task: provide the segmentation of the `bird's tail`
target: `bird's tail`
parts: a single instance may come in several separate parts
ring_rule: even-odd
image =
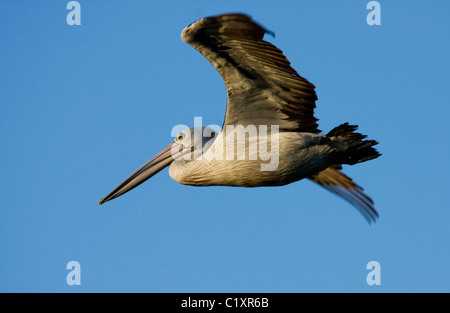
[[[351,165],[362,162],[377,158],[381,155],[377,150],[372,147],[378,144],[378,142],[374,140],[363,140],[368,136],[355,132],[358,127],[357,125],[349,125],[348,123],[344,123],[333,129],[326,136],[334,142],[340,151],[342,151],[342,160],[339,164],[349,164]]]

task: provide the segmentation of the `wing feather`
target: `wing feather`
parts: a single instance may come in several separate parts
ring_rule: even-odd
[[[224,125],[279,125],[280,131],[319,132],[316,118],[314,116],[315,102],[317,98],[314,85],[301,76],[291,67],[289,62],[281,51],[269,42],[263,40],[264,34],[269,32],[256,23],[248,16],[240,14],[227,14],[200,19],[187,27],[182,31],[182,39],[201,53],[216,69],[222,77],[226,85],[228,98],[227,107]]]
[[[360,213],[364,216],[369,223],[375,222],[379,216],[378,213],[374,207],[374,203],[372,199],[363,192],[363,188],[358,185],[350,178],[338,170],[342,168],[339,164],[328,168],[308,178],[309,179],[335,194],[343,198],[357,208]]]

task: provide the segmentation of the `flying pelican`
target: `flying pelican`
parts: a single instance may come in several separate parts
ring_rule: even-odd
[[[374,207],[374,203],[353,180],[341,172],[342,164],[352,165],[377,158],[380,154],[372,147],[379,142],[372,140],[363,140],[366,136],[356,132],[357,126],[346,123],[336,127],[326,134],[321,134],[314,113],[316,97],[315,86],[296,72],[281,51],[269,42],[262,40],[265,33],[272,33],[256,23],[248,16],[240,14],[224,14],[200,19],[182,30],[181,38],[204,56],[217,70],[226,84],[227,94],[227,108],[222,130],[218,133],[207,127],[189,129],[181,132],[171,144],[141,167],[98,203],[101,204],[120,196],[139,185],[169,165],[169,175],[180,184],[199,186],[210,186],[215,185],[249,187],[285,185],[306,178],[348,201],[358,209],[369,223],[377,221],[378,214]],[[250,149],[257,143],[262,146],[261,142],[277,144],[270,147],[277,159],[273,167],[264,168],[268,160],[258,156],[259,149]],[[244,149],[232,150],[231,158],[227,153],[230,146],[234,148],[244,140]],[[272,132],[254,134],[251,130],[268,130]],[[247,133],[235,141],[243,132]]]

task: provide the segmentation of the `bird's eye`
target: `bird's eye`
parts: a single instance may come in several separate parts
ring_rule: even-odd
[[[211,138],[214,138],[216,134],[217,133],[213,132],[211,134]]]
[[[176,139],[178,141],[180,141],[184,139],[184,134],[179,134]]]

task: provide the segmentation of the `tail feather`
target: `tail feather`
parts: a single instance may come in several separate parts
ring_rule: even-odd
[[[344,123],[333,129],[326,136],[331,139],[343,153],[342,154],[342,159],[340,164],[349,164],[351,165],[377,158],[382,154],[372,147],[379,143],[375,140],[363,140],[368,136],[355,132],[359,126],[355,125],[349,125],[348,123]]]
[[[352,165],[358,163],[377,158],[381,155],[373,146],[379,143],[374,140],[365,140],[366,136],[356,132],[358,126],[346,123],[338,126],[331,130],[327,135],[339,152],[337,153],[336,164],[307,178],[318,184],[329,191],[341,197],[349,202],[359,210],[369,223],[375,222],[379,216],[374,206],[374,201],[364,193],[363,188],[357,184],[349,177],[340,171],[342,168],[341,164],[348,164]]]

